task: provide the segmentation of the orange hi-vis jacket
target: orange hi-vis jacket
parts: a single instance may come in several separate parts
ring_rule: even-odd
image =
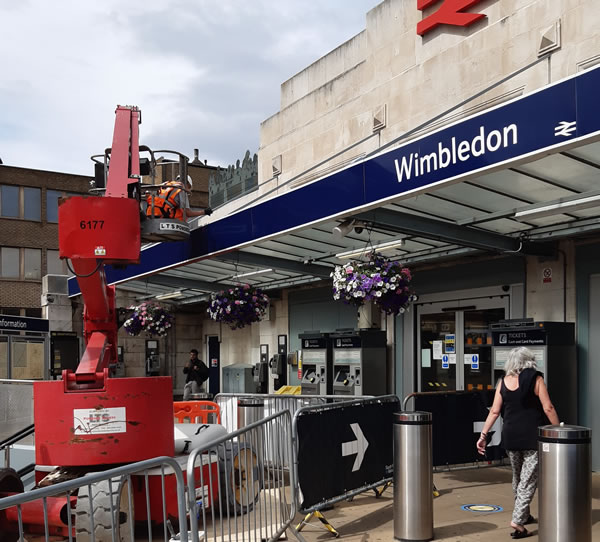
[[[170,181],[166,187],[161,188],[156,195],[149,194],[147,197],[147,208],[146,213],[148,217],[152,216],[152,203],[154,200],[154,217],[161,218],[166,218],[183,220],[183,211],[178,204],[176,199],[178,195],[182,190],[180,182]]]

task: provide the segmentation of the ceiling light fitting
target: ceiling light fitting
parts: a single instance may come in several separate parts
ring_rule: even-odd
[[[587,197],[545,205],[521,211],[516,212],[514,216],[517,220],[524,220],[543,217],[575,211],[595,207],[600,205],[600,195],[596,195]]]
[[[183,296],[183,293],[180,289],[179,291],[175,291],[157,295],[156,294],[155,299],[159,300],[163,300],[179,298]]]
[[[252,276],[260,274],[272,272],[273,271],[272,267],[267,269],[263,269],[255,271],[244,273],[238,274],[231,277],[233,279],[241,278],[246,277]]]
[[[383,243],[377,245],[366,247],[362,249],[342,252],[335,255],[338,259],[346,259],[365,256],[373,252],[383,252],[404,246],[405,242],[404,239],[399,239],[394,241]]]

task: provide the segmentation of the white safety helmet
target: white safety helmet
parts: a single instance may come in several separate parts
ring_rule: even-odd
[[[193,188],[193,181],[190,175],[188,175],[187,178],[187,184],[189,184],[190,188]],[[181,181],[181,177],[179,174],[176,178],[176,181]]]

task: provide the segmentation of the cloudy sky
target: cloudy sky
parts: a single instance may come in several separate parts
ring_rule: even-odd
[[[96,2],[77,0],[0,0],[2,39],[0,50],[0,157],[6,165],[92,175],[90,155],[100,153],[111,144],[116,104],[138,105],[142,110],[141,143],[157,148],[176,149],[192,158],[194,148],[200,148],[200,157],[212,164],[225,166],[258,149],[259,123],[279,110],[279,84],[365,28],[365,13],[380,0],[104,0]]]

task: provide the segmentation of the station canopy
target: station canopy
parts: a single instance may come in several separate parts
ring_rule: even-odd
[[[343,169],[278,195],[256,193],[255,199],[227,215],[200,218],[188,241],[143,246],[140,264],[123,269],[107,268],[108,282],[135,293],[139,299],[167,299],[182,307],[206,301],[210,293],[248,282],[269,291],[328,279],[333,267],[353,259],[364,258],[373,248],[383,255],[412,265],[479,254],[515,254],[551,256],[559,239],[598,232],[600,228],[600,110],[595,99],[600,83],[600,67],[581,73],[527,95],[365,157]],[[69,295],[80,293],[75,279],[69,279]]]

